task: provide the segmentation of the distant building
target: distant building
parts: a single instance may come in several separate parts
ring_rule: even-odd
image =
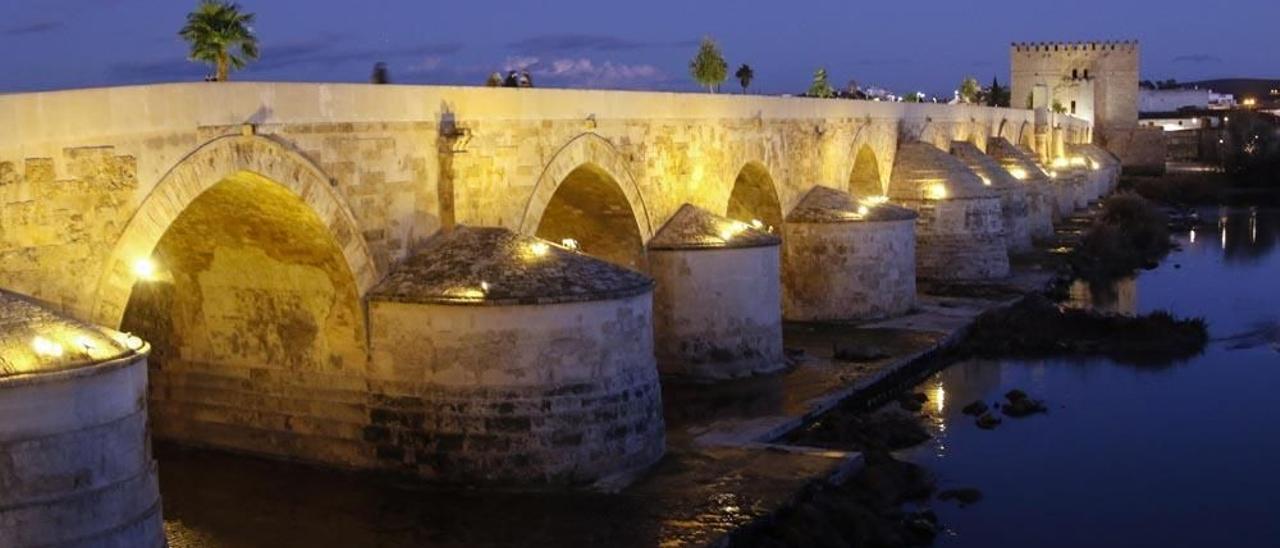
[[[1169,113],[1185,109],[1208,110],[1224,110],[1237,107],[1233,94],[1220,93],[1207,89],[1141,89],[1139,93],[1139,113]]]

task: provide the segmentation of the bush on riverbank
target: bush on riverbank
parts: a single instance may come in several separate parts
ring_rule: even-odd
[[[1214,171],[1191,172],[1193,171],[1177,172],[1171,171],[1160,177],[1126,177],[1121,180],[1120,189],[1134,192],[1146,199],[1154,202],[1181,207],[1197,205],[1215,205],[1221,203],[1224,191],[1229,186],[1226,174]]]
[[[1207,324],[1200,318],[1180,319],[1162,311],[1136,317],[1105,315],[1083,310],[1060,308],[1043,296],[1033,295],[1012,306],[988,312],[978,318],[965,341],[958,346],[957,352],[964,356],[991,358],[1018,357],[1048,357],[1065,355],[1104,356],[1119,362],[1137,365],[1159,365],[1197,356],[1208,342]]]
[[[939,530],[936,514],[929,510],[903,511],[902,503],[927,499],[935,489],[933,477],[921,466],[896,460],[886,451],[871,451],[863,454],[864,465],[852,478],[842,485],[812,484],[793,506],[781,511],[768,521],[737,531],[729,539],[727,545],[737,547],[790,547],[794,546],[817,547],[909,547],[930,545]]]
[[[1102,211],[1082,237],[1079,245],[1069,260],[1072,269],[1078,277],[1091,282],[1104,282],[1125,276],[1140,268],[1156,263],[1171,249],[1167,217],[1152,204],[1135,193],[1119,193],[1104,200]]]

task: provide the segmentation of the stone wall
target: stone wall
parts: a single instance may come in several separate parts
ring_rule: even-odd
[[[906,313],[916,302],[916,252],[915,219],[890,221],[868,221],[833,223],[788,223],[784,225],[783,240],[784,315],[789,321],[817,321],[882,318]]]
[[[1162,128],[1134,128],[1125,130],[1113,129],[1103,130],[1100,134],[1100,144],[1120,159],[1123,173],[1134,175],[1162,175],[1166,168],[1167,146]]]
[[[361,239],[367,261],[373,280],[446,222],[511,227],[532,234],[565,174],[587,162],[598,167],[621,189],[643,240],[684,202],[725,213],[736,176],[749,164],[763,167],[784,212],[814,183],[850,181],[858,149],[868,147],[887,186],[901,129],[938,139],[984,142],[987,135],[1035,123],[1031,111],[965,106],[692,94],[329,84],[244,83],[175,84],[0,96],[0,163],[0,285],[47,299],[79,317],[117,319],[122,310],[94,316],[103,298],[122,308],[122,297],[100,295],[100,284],[83,276],[109,271],[119,292],[131,287],[120,241],[127,224],[152,224],[160,234],[195,196],[163,189],[161,182],[184,167],[194,152],[221,137],[252,131],[313,167]],[[254,164],[242,151],[232,151],[231,159]],[[150,253],[150,247],[130,244],[134,255]]]
[[[649,273],[656,280],[655,298],[655,343],[660,370],[665,374],[706,380],[735,378],[778,371],[783,368],[782,327],[779,246],[705,249],[651,250],[649,254]]]
[[[465,306],[374,301],[370,305],[372,354],[368,415],[359,426],[367,454],[379,467],[414,471],[417,475],[467,481],[534,481],[570,484],[639,470],[655,462],[664,453],[664,430],[652,335],[651,292],[636,296],[605,301],[519,306]]]

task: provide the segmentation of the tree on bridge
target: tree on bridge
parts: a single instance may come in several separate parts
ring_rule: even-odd
[[[754,78],[754,71],[749,65],[744,63],[736,70],[735,77],[739,80],[744,94]]]
[[[979,84],[976,78],[970,76],[964,78],[959,89],[958,94],[961,101],[965,103],[977,103],[981,89]]]
[[[806,94],[808,97],[829,98],[834,95],[834,91],[829,82],[827,72],[825,68],[819,68],[814,74],[813,80],[809,89]]]
[[[1000,85],[997,78],[993,76],[992,84],[987,93],[986,104],[993,107],[1009,107],[1011,99],[1011,89]]]
[[[215,67],[217,81],[228,81],[231,68],[238,70],[245,67],[249,61],[257,59],[259,55],[257,38],[251,28],[255,15],[243,12],[238,4],[219,0],[203,0],[196,9],[187,15],[186,25],[180,30],[179,35],[190,44],[190,60],[208,63]]]
[[[718,46],[712,38],[704,37],[701,42],[698,53],[690,63],[690,72],[695,81],[700,85],[707,87],[708,91],[714,93],[718,87],[727,77],[727,63],[722,55]]]

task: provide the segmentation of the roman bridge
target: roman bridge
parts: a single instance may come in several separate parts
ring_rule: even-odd
[[[582,252],[624,266],[643,268],[648,241],[686,202],[727,217],[777,227],[808,191],[819,184],[865,196],[888,195],[900,145],[920,141],[948,152],[956,141],[970,142],[984,152],[993,136],[1034,149],[1045,160],[1091,138],[1087,122],[1030,111],[976,106],[648,92],[289,83],[192,83],[0,95],[0,287],[38,298],[81,320],[149,335],[155,348],[152,397],[187,409],[157,418],[157,432],[201,443],[358,466],[373,459],[367,393],[382,374],[378,350],[370,347],[368,292],[442,229],[457,225],[501,227],[556,242],[574,239]],[[330,405],[324,409],[294,400],[301,389]]]

